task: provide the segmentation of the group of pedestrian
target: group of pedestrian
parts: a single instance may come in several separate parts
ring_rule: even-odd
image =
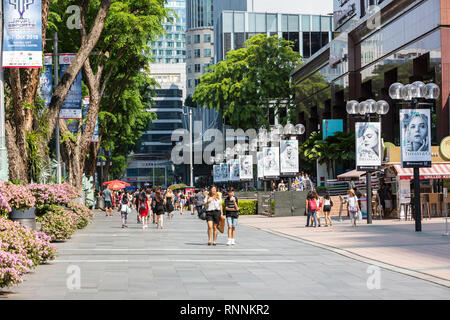
[[[321,199],[316,190],[309,192],[306,199],[306,210],[307,220],[306,227],[321,227],[321,219],[323,215],[325,222],[325,227],[332,226],[332,221],[330,216],[331,210],[333,206],[333,202],[329,194],[327,194]],[[311,224],[309,223],[311,219]]]

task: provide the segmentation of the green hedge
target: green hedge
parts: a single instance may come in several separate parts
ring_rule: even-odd
[[[238,205],[240,210],[239,214],[242,215],[256,215],[257,213],[257,200],[238,200]],[[224,201],[222,202],[224,214],[226,214]]]

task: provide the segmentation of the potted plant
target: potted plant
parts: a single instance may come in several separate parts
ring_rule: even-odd
[[[36,222],[35,207],[36,199],[26,186],[20,185],[16,185],[10,182],[0,183],[0,192],[8,200],[8,204],[11,210],[9,213],[9,219],[20,222],[22,225],[27,226],[35,230],[36,228]]]

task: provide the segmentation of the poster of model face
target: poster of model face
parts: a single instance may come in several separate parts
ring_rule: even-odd
[[[361,171],[368,170],[378,170],[381,166],[382,159],[381,144],[381,124],[378,122],[358,122],[355,124],[356,142],[356,158],[357,170]]]
[[[240,156],[239,157],[240,177],[241,180],[252,180],[253,178],[253,159],[252,155],[242,155]]]
[[[281,174],[296,174],[299,172],[298,151],[298,140],[281,140],[281,152],[280,156]]]
[[[264,176],[267,177],[278,177],[280,173],[279,166],[279,147],[265,147],[264,149],[263,147],[264,157]]]
[[[216,183],[220,182],[221,176],[220,165],[213,165],[213,179],[214,183]]]
[[[233,159],[226,162],[229,164],[230,168],[230,175],[229,180],[232,181],[240,181],[239,166],[239,160],[237,159]]]
[[[229,179],[229,174],[230,176],[229,169],[229,165],[225,163],[221,163],[223,164],[220,164],[221,176],[221,182],[227,182]]]
[[[431,130],[430,109],[400,109],[401,147],[401,154],[402,168],[421,167],[431,167]]]
[[[263,179],[264,177],[264,152],[257,152],[257,175],[258,179]]]

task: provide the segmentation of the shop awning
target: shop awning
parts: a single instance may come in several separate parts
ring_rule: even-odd
[[[337,178],[338,180],[343,181],[355,180],[359,180],[361,176],[365,175],[366,172],[365,171],[361,171],[354,170],[338,175]]]
[[[420,175],[420,179],[428,180],[429,179],[450,179],[450,164],[432,164],[431,168],[419,168]],[[401,165],[394,165],[396,171],[400,179],[408,180],[412,180],[414,177],[412,168],[401,168]]]

